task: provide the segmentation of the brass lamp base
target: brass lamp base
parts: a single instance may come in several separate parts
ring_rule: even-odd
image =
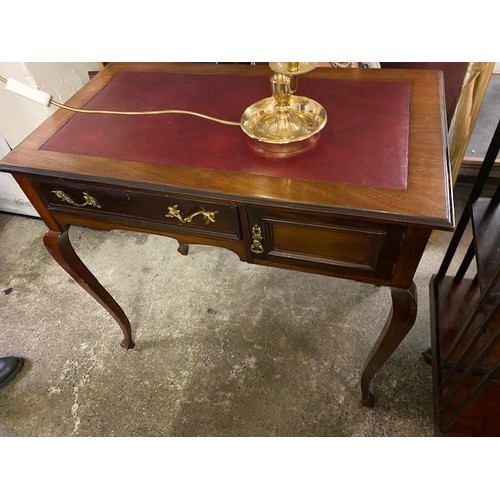
[[[279,152],[286,152],[295,151],[307,146],[312,138],[326,125],[326,111],[319,103],[309,98],[300,96],[291,96],[289,101],[290,107],[287,114],[284,118],[276,108],[276,102],[274,96],[259,101],[248,107],[242,115],[240,124],[243,131],[256,142],[259,147],[268,151]]]
[[[295,63],[285,62],[270,62],[269,65],[272,70],[277,73],[281,73],[289,75],[298,75],[306,73],[311,71],[317,67],[318,63],[314,62],[299,62]]]
[[[274,152],[287,152],[296,151],[308,146],[325,125],[327,118],[325,109],[317,102],[307,97],[294,95],[297,89],[297,75],[310,71],[316,67],[317,63],[270,63],[271,68],[276,72],[271,78],[272,97],[261,100],[248,107],[244,112],[240,121],[241,128],[262,149]]]

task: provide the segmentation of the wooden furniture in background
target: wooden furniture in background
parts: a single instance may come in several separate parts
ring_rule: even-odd
[[[465,154],[475,126],[483,100],[489,84],[495,63],[491,62],[474,62],[469,65],[455,113],[452,121],[450,125],[449,137],[450,149],[450,157],[453,183],[455,184],[457,180],[464,161]]]
[[[432,340],[432,355],[435,434],[451,436],[500,436],[500,205],[500,182],[497,178],[496,193],[490,198],[484,197],[484,189],[500,148],[500,126],[499,122],[484,161],[437,275],[432,277],[430,284]],[[450,272],[450,265],[459,259],[461,252],[463,257],[454,276]],[[476,266],[470,277],[466,276],[474,260]],[[464,242],[467,249],[464,254],[462,247]],[[466,231],[471,228],[472,236]]]
[[[449,152],[452,171],[453,185],[457,180],[463,163],[466,150],[472,135],[473,131],[493,70],[495,63],[491,62],[382,62],[380,67],[385,68],[424,69],[435,69],[443,72],[445,87],[445,98],[449,131]],[[474,160],[467,159],[468,164],[473,164]]]

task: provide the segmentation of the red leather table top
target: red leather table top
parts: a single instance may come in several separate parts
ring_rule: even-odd
[[[239,127],[224,125],[187,115],[131,116],[75,114],[41,149],[59,152],[171,165],[244,172],[270,176],[363,185],[404,191],[407,186],[410,83],[401,81],[347,80],[299,78],[298,95],[308,96],[320,103],[327,110],[328,120],[313,148],[285,157],[270,157],[268,153],[260,153]],[[257,101],[270,96],[269,78],[225,75],[203,75],[126,71],[119,74],[87,104],[85,108],[134,111],[164,109],[184,109],[238,122],[245,108]]]

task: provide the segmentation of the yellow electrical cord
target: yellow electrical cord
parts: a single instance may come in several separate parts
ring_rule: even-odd
[[[192,111],[172,109],[166,110],[140,111],[123,111],[101,110],[95,110],[76,108],[63,104],[51,99],[50,104],[60,108],[74,112],[92,114],[130,115],[152,115],[175,114],[182,114],[194,116],[216,122],[221,124],[235,126],[240,126],[239,122],[230,121],[217,118]],[[7,84],[7,81],[4,77],[0,76],[0,81]]]

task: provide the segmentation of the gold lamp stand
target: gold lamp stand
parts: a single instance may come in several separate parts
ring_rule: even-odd
[[[318,103],[310,98],[296,95],[298,84],[298,75],[311,71],[316,68],[317,63],[303,62],[273,62],[269,64],[274,73],[270,80],[271,84],[272,96],[254,103],[244,111],[240,123],[242,129],[262,149],[274,152],[291,152],[304,148],[317,138],[317,135],[325,125],[327,118],[325,109]]]

